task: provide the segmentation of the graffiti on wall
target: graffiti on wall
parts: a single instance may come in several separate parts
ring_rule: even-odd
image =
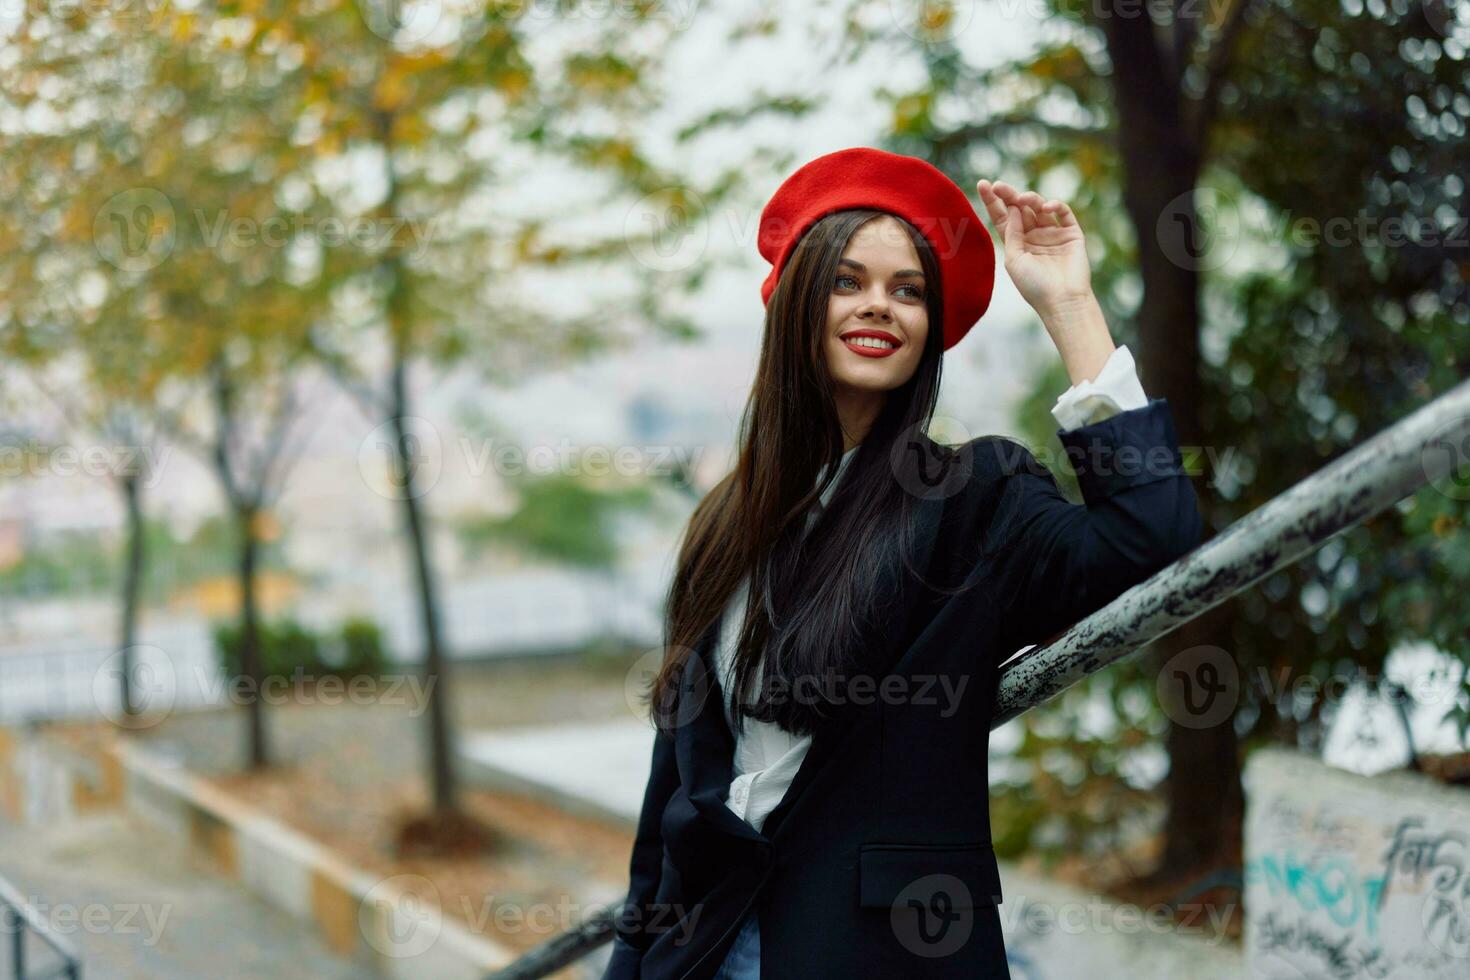
[[[1295,753],[1269,749],[1253,755],[1246,776],[1248,806],[1245,839],[1246,952],[1254,977],[1439,978],[1462,980],[1470,974],[1470,794],[1406,773],[1368,778],[1335,770]]]

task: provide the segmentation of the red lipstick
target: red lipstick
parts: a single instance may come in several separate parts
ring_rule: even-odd
[[[847,348],[860,356],[880,358],[892,355],[902,346],[902,342],[894,335],[886,331],[864,328],[841,333],[839,337]],[[854,343],[861,338],[868,338],[887,343],[879,344],[864,344]]]

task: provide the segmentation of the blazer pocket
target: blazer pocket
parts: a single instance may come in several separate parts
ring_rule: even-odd
[[[1002,903],[1000,879],[992,844],[987,841],[970,844],[926,844],[871,842],[859,844],[859,903],[864,908],[918,907],[923,908],[971,908]]]

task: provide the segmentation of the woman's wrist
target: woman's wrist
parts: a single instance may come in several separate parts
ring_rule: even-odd
[[[1090,292],[1080,295],[1059,297],[1037,306],[1037,312],[1060,354],[1073,385],[1095,378],[1116,348],[1096,296]]]
[[[1094,293],[1089,290],[1085,292],[1061,294],[1038,301],[1034,308],[1049,331],[1083,328],[1094,328],[1099,325],[1106,330],[1100,305]]]

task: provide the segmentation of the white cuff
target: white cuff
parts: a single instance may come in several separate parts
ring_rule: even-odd
[[[1126,345],[1116,347],[1095,379],[1081,381],[1062,394],[1051,412],[1064,431],[1103,420],[1122,411],[1144,407],[1149,403],[1139,380],[1134,360]]]

